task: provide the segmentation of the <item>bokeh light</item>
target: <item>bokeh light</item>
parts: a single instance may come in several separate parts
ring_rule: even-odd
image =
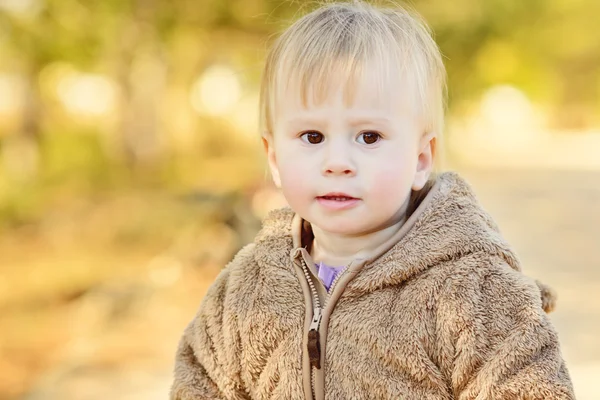
[[[235,73],[232,69],[224,66],[212,66],[205,71],[196,81],[191,88],[190,101],[195,111],[201,114],[205,113],[214,116],[223,116],[232,110],[240,98],[241,92],[240,82]]]
[[[58,81],[57,92],[58,98],[67,110],[76,116],[91,117],[99,117],[108,115],[113,112],[117,102],[116,87],[111,80],[106,77],[94,74],[84,74],[74,73],[63,77]]]

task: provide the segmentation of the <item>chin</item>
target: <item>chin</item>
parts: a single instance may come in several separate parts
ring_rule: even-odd
[[[357,224],[355,220],[346,222],[342,221],[322,221],[316,220],[313,224],[323,231],[331,234],[342,235],[349,235],[354,236],[364,234],[372,229],[367,226]]]

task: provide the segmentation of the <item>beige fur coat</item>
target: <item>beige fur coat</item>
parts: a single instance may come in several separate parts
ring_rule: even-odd
[[[230,399],[400,399],[412,400],[574,399],[570,378],[560,352],[558,337],[546,313],[553,305],[550,292],[521,273],[519,261],[488,214],[481,208],[468,185],[456,173],[443,173],[395,237],[367,258],[351,263],[330,294],[316,279],[308,251],[302,249],[302,231],[307,225],[289,209],[276,210],[269,215],[255,241],[241,250],[220,274],[207,293],[196,316],[184,332],[176,357],[175,373],[171,393],[171,400]]]

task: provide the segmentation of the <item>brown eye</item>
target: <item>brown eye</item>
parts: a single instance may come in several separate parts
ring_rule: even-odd
[[[381,135],[379,133],[371,131],[366,131],[368,132],[363,132],[359,135],[358,142],[364,144],[370,145],[375,143],[379,141],[381,139]]]
[[[312,144],[317,144],[321,143],[324,139],[324,135],[319,132],[314,131],[310,131],[302,134],[301,137],[305,142]]]

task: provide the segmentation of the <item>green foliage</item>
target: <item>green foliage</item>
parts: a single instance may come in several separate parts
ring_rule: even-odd
[[[100,137],[94,132],[55,132],[45,135],[41,146],[43,170],[41,172],[44,182],[49,185],[65,182],[70,180],[74,182],[85,182],[89,185],[100,187],[105,186],[110,179],[112,165],[100,142]]]

